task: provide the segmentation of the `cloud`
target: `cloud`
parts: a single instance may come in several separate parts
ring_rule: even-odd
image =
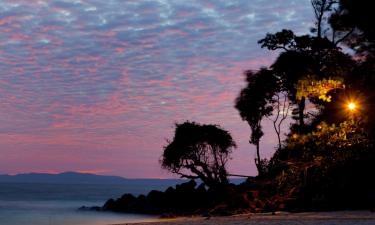
[[[245,1],[207,0],[180,1],[164,0],[152,1],[146,0],[132,1],[110,0],[57,0],[45,1],[5,0],[0,3],[0,122],[0,148],[3,152],[0,162],[3,172],[13,173],[33,170],[38,171],[47,169],[36,165],[43,165],[52,171],[72,170],[105,172],[126,176],[158,177],[168,175],[159,170],[158,160],[166,138],[172,137],[173,123],[188,120],[219,124],[232,132],[239,145],[230,168],[236,173],[255,174],[255,167],[251,167],[252,148],[248,143],[249,130],[239,117],[233,106],[234,99],[244,84],[242,71],[269,65],[276,55],[259,48],[256,42],[268,32],[274,32],[283,28],[289,28],[301,33],[308,31],[313,16],[308,0]],[[265,155],[270,156],[273,150],[272,136],[267,136],[264,140]]]

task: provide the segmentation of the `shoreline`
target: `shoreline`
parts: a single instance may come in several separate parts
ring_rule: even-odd
[[[341,224],[348,225],[366,225],[375,224],[375,213],[368,211],[335,211],[331,212],[308,212],[292,213],[288,212],[264,213],[255,214],[253,213],[219,217],[203,217],[199,216],[170,218],[166,219],[160,219],[160,221],[140,222],[131,223],[111,224],[112,225],[161,225],[165,224],[170,225],[230,225],[294,225],[313,225],[322,224],[337,225]]]

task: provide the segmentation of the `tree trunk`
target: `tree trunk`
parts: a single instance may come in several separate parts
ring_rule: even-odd
[[[262,176],[263,174],[263,169],[261,164],[260,149],[260,145],[259,141],[256,145],[256,152],[257,156],[255,160],[255,162],[258,172],[258,176]]]
[[[303,129],[305,124],[304,123],[304,118],[305,102],[305,97],[302,97],[302,98],[298,104],[298,115],[299,123],[301,130]]]

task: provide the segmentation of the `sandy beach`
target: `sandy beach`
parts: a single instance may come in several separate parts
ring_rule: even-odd
[[[250,214],[222,217],[212,217],[208,218],[200,217],[188,217],[172,219],[167,219],[156,222],[138,223],[133,223],[132,225],[164,225],[162,224],[171,225],[224,225],[228,224],[233,225],[375,225],[375,213],[367,211],[341,211],[341,212],[297,213],[293,213],[277,212],[276,215],[268,214]],[[124,224],[115,224],[118,225],[130,225],[128,222]]]

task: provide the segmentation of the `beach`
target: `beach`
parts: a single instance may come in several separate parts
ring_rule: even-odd
[[[294,213],[278,212],[274,214],[267,213],[265,214],[247,214],[222,217],[184,217],[172,219],[162,219],[158,222],[136,223],[115,224],[118,225],[160,225],[226,225],[298,225],[375,225],[375,213],[367,211],[341,211],[339,212],[318,212]]]

